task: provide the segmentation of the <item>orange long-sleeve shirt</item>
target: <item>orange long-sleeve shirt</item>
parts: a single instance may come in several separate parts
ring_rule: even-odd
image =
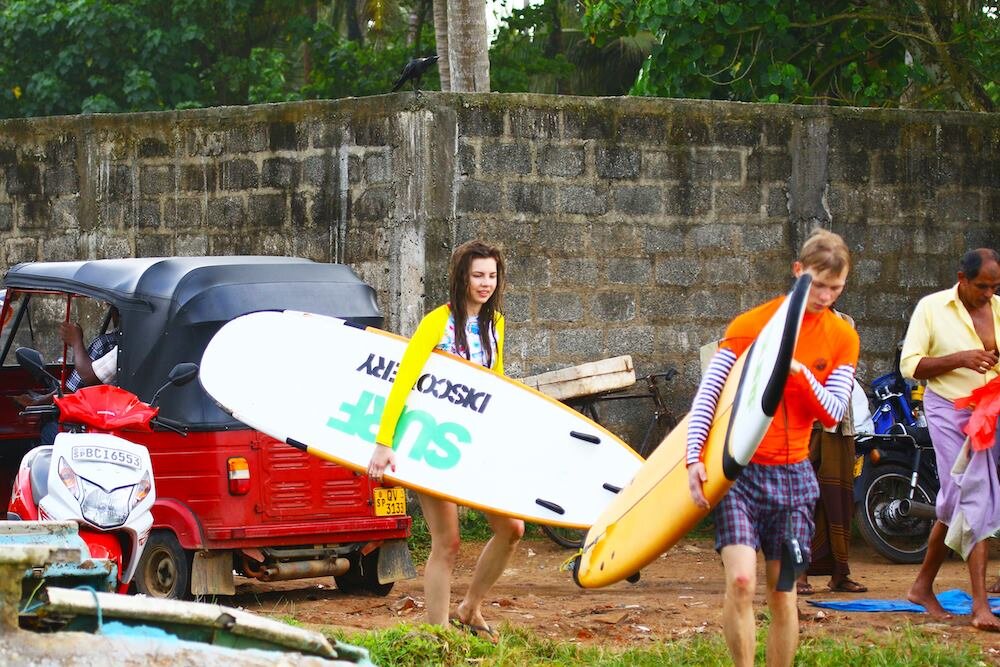
[[[825,393],[814,385],[806,373],[798,373],[790,376],[773,421],[752,459],[755,464],[773,465],[800,462],[808,457],[809,440],[813,423],[818,420],[830,427],[836,423],[818,395]],[[859,337],[850,325],[828,309],[820,313],[805,313],[793,357],[807,368],[819,385],[824,385],[837,368],[849,367],[851,379],[858,360],[859,350]],[[719,347],[731,350],[737,357],[747,349],[783,301],[783,296],[765,303],[735,318],[728,327]]]

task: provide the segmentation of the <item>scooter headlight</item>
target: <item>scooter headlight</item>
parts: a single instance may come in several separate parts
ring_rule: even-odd
[[[130,498],[135,485],[131,485],[108,491],[87,480],[83,480],[84,496],[80,504],[82,514],[87,521],[101,528],[112,528],[124,524],[131,509]]]
[[[129,509],[133,509],[148,496],[152,488],[152,483],[148,470],[144,475],[140,482],[133,487],[132,496]]]
[[[65,460],[64,458],[60,457],[58,465],[58,472],[60,479],[72,495],[80,502],[83,491],[81,480]]]

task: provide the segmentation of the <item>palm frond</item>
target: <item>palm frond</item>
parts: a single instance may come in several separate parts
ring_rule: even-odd
[[[569,61],[576,65],[580,83],[583,88],[580,92],[594,92],[617,95],[623,94],[630,89],[642,66],[657,44],[656,36],[649,32],[640,32],[633,35],[619,37],[600,47],[594,45],[584,35],[572,41],[567,54]]]

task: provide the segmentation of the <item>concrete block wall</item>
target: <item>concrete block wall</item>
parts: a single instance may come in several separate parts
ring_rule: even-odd
[[[979,114],[846,109],[627,98],[596,99],[529,95],[410,93],[369,98],[163,113],[0,121],[0,265],[21,261],[180,254],[288,254],[349,263],[376,288],[390,329],[409,334],[424,311],[446,299],[445,275],[451,247],[475,235],[503,245],[510,264],[508,364],[511,375],[530,374],[618,354],[633,354],[640,375],[674,365],[682,371],[671,404],[683,411],[698,378],[698,346],[719,337],[731,316],[786,289],[794,251],[816,223],[845,235],[856,264],[841,306],[858,320],[863,345],[862,378],[869,379],[887,370],[913,304],[923,294],[953,283],[957,256],[968,247],[1000,244],[1000,116]]]
[[[672,366],[681,369],[679,410],[690,397],[699,373],[697,347],[719,337],[730,317],[786,289],[796,250],[813,226],[822,225],[844,235],[853,252],[855,268],[840,306],[858,319],[863,347],[861,378],[870,379],[888,370],[911,308],[921,295],[953,283],[957,258],[967,247],[1000,245],[1000,119],[990,115],[843,109],[670,100],[515,97],[506,105],[493,104],[490,98],[467,99],[459,120],[456,214],[458,237],[478,235],[503,241],[511,260],[511,365],[529,374],[605,355],[632,353],[641,374]]]

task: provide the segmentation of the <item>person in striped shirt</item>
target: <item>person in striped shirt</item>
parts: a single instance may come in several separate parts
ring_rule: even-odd
[[[830,309],[845,287],[850,266],[849,251],[840,235],[818,228],[805,241],[791,271],[795,277],[810,273],[812,282],[786,388],[771,425],[751,461],[715,510],[716,544],[724,565],[726,586],[723,608],[723,632],[735,665],[753,665],[756,633],[753,603],[757,572],[756,550],[763,550],[766,567],[767,601],[772,620],[767,645],[768,665],[792,665],[798,642],[798,614],[795,588],[788,592],[777,591],[782,546],[789,537],[798,540],[805,562],[809,562],[814,507],[820,490],[808,456],[811,430],[815,420],[828,427],[839,423],[848,408],[859,351],[858,333]],[[708,478],[701,454],[722,388],[738,357],[744,353],[783,301],[784,295],[767,302],[733,319],[704,375],[692,405],[687,440],[687,461],[690,493],[696,505],[709,508],[702,486]]]

